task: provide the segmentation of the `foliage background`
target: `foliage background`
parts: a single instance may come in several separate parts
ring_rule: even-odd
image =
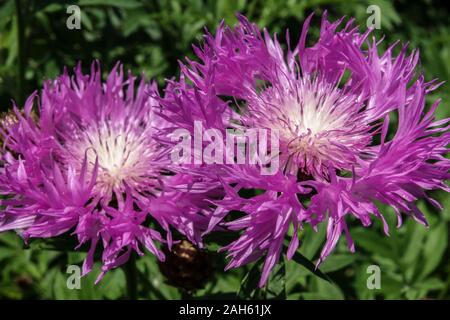
[[[320,17],[325,8],[335,20],[343,15],[354,16],[361,27],[365,29],[368,5],[375,4],[381,8],[381,29],[376,32],[377,36],[385,36],[383,47],[399,38],[420,49],[422,62],[421,67],[428,80],[436,78],[446,81],[450,80],[450,15],[444,1],[421,0],[415,1],[357,0],[235,0],[80,0],[76,1],[0,0],[0,109],[5,112],[10,107],[12,98],[19,103],[34,90],[41,87],[43,80],[56,77],[66,65],[70,69],[80,60],[86,69],[93,59],[100,59],[104,70],[111,69],[119,59],[125,67],[148,78],[156,78],[159,83],[177,74],[177,59],[192,55],[191,44],[200,41],[204,25],[212,31],[222,18],[229,24],[235,24],[235,12],[242,12],[260,26],[264,26],[284,39],[284,29],[289,28],[292,40],[298,37],[303,19],[313,10],[317,13],[311,33],[317,36]],[[139,297],[146,299],[208,298],[253,298],[257,297],[299,299],[439,299],[450,297],[450,270],[448,238],[450,222],[450,197],[440,192],[437,196],[446,209],[439,213],[423,203],[419,203],[430,222],[429,231],[408,219],[401,229],[396,230],[391,209],[384,208],[391,224],[391,237],[384,237],[380,225],[376,224],[367,231],[354,222],[351,231],[356,243],[356,254],[349,253],[342,241],[335,252],[320,268],[332,281],[325,281],[294,261],[282,262],[265,290],[254,290],[255,271],[248,272],[250,267],[224,273],[225,257],[213,254],[216,273],[203,289],[190,294],[169,285],[151,255],[138,259]],[[0,234],[0,298],[13,299],[37,298],[56,299],[116,299],[125,297],[126,287],[124,272],[121,268],[108,273],[98,286],[93,285],[99,267],[82,280],[82,290],[70,290],[66,288],[67,264],[80,264],[85,253],[58,249],[54,243],[33,243],[27,249],[15,233]],[[302,234],[303,242],[300,252],[309,259],[315,260],[324,241],[324,229],[316,233],[306,229]],[[78,4],[82,11],[82,30],[66,29],[67,5]],[[447,83],[430,97],[430,101],[438,97],[443,99],[438,114],[439,118],[450,117],[450,91]],[[382,274],[380,290],[367,290],[367,265],[379,264]],[[22,42],[18,36],[17,4],[21,6]],[[211,250],[217,248],[217,243],[212,239],[208,243]]]

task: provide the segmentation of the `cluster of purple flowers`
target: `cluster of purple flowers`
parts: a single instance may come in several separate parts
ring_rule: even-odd
[[[55,80],[46,83],[41,93],[32,93],[22,110],[16,107],[1,123],[0,132],[3,145],[0,170],[0,231],[15,230],[25,239],[55,237],[68,232],[77,237],[80,245],[90,244],[83,267],[84,275],[92,269],[95,250],[102,250],[102,273],[125,263],[133,250],[142,256],[144,247],[160,259],[165,259],[160,246],[171,246],[180,236],[172,236],[173,230],[201,248],[203,236],[217,230],[237,232],[237,239],[220,250],[227,251],[230,263],[226,268],[235,268],[265,258],[260,286],[265,285],[270,272],[281,256],[288,231],[293,229],[286,255],[290,259],[299,247],[299,234],[306,224],[315,228],[320,224],[327,224],[327,239],[317,264],[332,252],[343,232],[351,252],[355,248],[346,222],[357,219],[364,226],[369,226],[373,218],[382,219],[386,235],[389,228],[376,203],[388,205],[396,211],[399,227],[405,214],[426,225],[424,216],[414,203],[422,197],[438,208],[440,204],[426,193],[435,189],[449,190],[445,182],[449,177],[450,160],[445,157],[448,151],[450,119],[434,120],[434,113],[440,101],[426,108],[425,96],[441,84],[427,81],[415,71],[419,60],[418,52],[407,53],[407,47],[390,46],[383,54],[379,54],[379,42],[369,40],[371,29],[361,34],[351,20],[331,22],[323,15],[319,38],[313,46],[307,46],[307,35],[311,16],[305,21],[299,41],[292,47],[287,33],[287,50],[283,49],[279,41],[265,30],[261,30],[242,16],[238,16],[239,23],[233,28],[220,24],[214,35],[206,33],[202,47],[193,47],[198,59],[180,64],[180,78],[169,81],[162,95],[154,84],[125,75],[118,64],[103,83],[98,63],[93,64],[90,73],[85,75],[78,66],[72,76],[66,72]],[[244,130],[258,128],[277,132],[279,140],[279,170],[269,175],[261,175],[261,163],[174,164],[169,156],[175,145],[173,133],[181,128],[193,134],[199,121],[204,129],[214,129],[225,134],[231,128]],[[241,196],[242,189],[253,189],[262,191],[250,199]],[[241,217],[233,220],[229,214],[232,210],[242,212]],[[398,122],[393,127],[391,119],[394,113]]]

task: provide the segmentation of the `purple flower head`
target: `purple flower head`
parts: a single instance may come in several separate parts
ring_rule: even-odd
[[[200,244],[200,235],[207,228],[208,222],[205,215],[211,205],[205,200],[217,191],[207,185],[197,186],[198,180],[190,176],[170,172],[168,149],[159,142],[161,133],[168,123],[155,114],[160,105],[153,97],[157,89],[155,83],[137,82],[131,74],[125,79],[119,63],[102,83],[99,64],[93,63],[90,74],[84,75],[79,65],[72,76],[66,72],[55,80],[46,82],[41,94],[33,93],[26,102],[23,112],[14,106],[12,114],[2,121],[1,132],[4,147],[1,154],[2,164],[0,170],[0,192],[5,198],[1,200],[0,231],[15,229],[26,239],[54,237],[70,231],[77,236],[80,246],[90,241],[90,248],[83,266],[83,275],[92,270],[94,251],[102,246],[102,271],[97,282],[105,272],[126,262],[133,250],[142,255],[143,247],[163,261],[164,257],[156,242],[164,242],[171,246],[172,240],[171,228],[175,229],[193,242]],[[155,222],[166,232],[165,239],[155,228]],[[192,196],[188,189],[196,189]],[[37,101],[37,111],[33,107]]]
[[[363,226],[370,226],[372,217],[382,219],[387,234],[388,227],[375,202],[391,206],[397,214],[400,227],[402,214],[410,215],[421,223],[426,224],[425,218],[414,202],[423,197],[439,208],[441,206],[425,192],[436,189],[449,190],[445,183],[449,176],[450,161],[445,158],[449,141],[449,119],[435,121],[434,116],[439,100],[430,107],[425,106],[425,96],[440,85],[434,81],[424,82],[424,76],[415,72],[419,57],[417,50],[409,54],[405,44],[395,56],[396,43],[380,54],[379,41],[369,39],[371,29],[361,34],[351,19],[343,25],[343,18],[336,22],[329,22],[325,13],[322,19],[319,38],[315,44],[308,47],[306,41],[311,16],[305,20],[299,41],[292,47],[287,33],[287,50],[283,50],[279,40],[239,15],[239,24],[233,29],[221,24],[214,35],[207,33],[203,46],[194,49],[200,61],[188,61],[187,65],[181,64],[182,79],[168,87],[165,98],[159,100],[166,111],[166,119],[177,127],[192,128],[193,120],[202,121],[205,127],[227,128],[231,127],[268,129],[279,131],[279,171],[271,176],[261,174],[256,165],[216,165],[202,169],[202,173],[210,177],[215,174],[223,184],[226,194],[223,200],[214,202],[217,208],[211,218],[208,230],[219,224],[242,232],[240,238],[224,248],[231,259],[229,267],[237,267],[266,256],[260,286],[264,285],[271,270],[280,257],[288,229],[292,225],[295,231],[287,252],[288,258],[292,257],[299,244],[297,232],[307,223],[315,227],[321,223],[327,223],[327,241],[322,251],[318,264],[329,255],[344,231],[350,250],[355,250],[346,222],[353,218],[360,220]],[[239,210],[245,213],[244,217],[228,223],[220,222],[231,210]],[[264,192],[249,199],[242,198],[239,192],[243,189],[260,189]],[[391,119],[398,120],[392,126]]]

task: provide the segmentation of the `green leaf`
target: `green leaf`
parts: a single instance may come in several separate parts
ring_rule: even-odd
[[[386,299],[398,299],[403,298],[402,293],[403,290],[405,290],[405,285],[402,280],[403,280],[401,276],[397,274],[388,274],[382,273],[381,280],[381,290],[373,289],[375,290],[369,290],[376,293],[381,291],[384,295]]]
[[[315,264],[308,259],[299,252],[297,251],[292,258],[292,260],[304,267],[313,274],[318,277],[326,281],[331,282],[333,282],[332,281],[329,276],[322,272],[320,269],[316,268]],[[284,248],[287,250],[287,247]]]
[[[278,264],[272,269],[271,274],[266,285],[265,290],[265,299],[286,299],[286,270],[285,261],[282,257]]]
[[[431,290],[437,290],[441,289],[445,287],[445,283],[439,279],[437,278],[429,278],[425,280],[424,280],[419,283],[414,285],[414,288],[422,290],[430,291]]]
[[[244,299],[286,299],[286,268],[284,259],[280,259],[280,260],[271,271],[269,278],[266,284],[262,289],[258,287],[261,276],[262,268],[264,260],[260,260],[254,264],[244,277],[242,280],[241,285],[237,294],[237,298]]]
[[[358,228],[352,231],[352,236],[355,242],[356,247],[361,247],[370,252],[376,254],[395,259],[396,256],[386,238],[382,236],[377,234],[374,229],[366,229]]]
[[[316,255],[320,248],[323,243],[324,243],[326,235],[326,226],[324,225],[320,225],[317,232],[311,229],[307,229],[307,232],[305,237],[302,242],[302,246],[301,246],[300,250],[303,254],[305,256],[311,259]]]
[[[262,264],[262,260],[260,260],[254,264],[244,277],[241,282],[239,290],[237,293],[237,298],[244,299],[252,299],[256,298],[259,293],[259,289],[258,285],[261,275],[260,268]]]
[[[343,300],[344,296],[342,292],[338,286],[327,281],[325,281],[319,278],[315,278],[314,281],[316,282],[317,288],[318,293],[324,298],[322,299],[333,300]]]
[[[132,9],[137,8],[142,6],[143,5],[139,2],[134,0],[80,0],[78,4],[81,6],[87,6],[91,5],[92,6],[96,5],[107,6],[114,6],[120,8]]]
[[[448,240],[447,227],[446,223],[439,223],[430,228],[428,236],[424,246],[424,261],[423,268],[421,274],[419,278],[422,279],[424,278],[436,269],[440,262],[446,249]]]
[[[354,255],[348,254],[334,254],[330,256],[320,265],[321,270],[326,273],[333,272],[342,269],[346,267],[354,262],[356,258]]]
[[[164,277],[159,270],[157,259],[152,255],[145,255],[137,260],[137,265],[138,271],[141,275],[141,279],[144,289],[144,293],[140,296],[146,299],[168,299],[166,300],[180,299],[181,297],[180,291],[174,287],[170,285],[166,284]]]
[[[101,298],[105,297],[109,299],[118,299],[124,295],[126,284],[125,276],[123,271],[120,267],[119,269],[109,271],[105,278],[103,282],[103,280],[97,285],[94,284],[95,278],[89,279],[89,285],[94,293],[96,293],[97,298]],[[142,281],[142,278],[138,280]]]
[[[344,299],[344,295],[340,288],[336,285],[317,277],[311,279],[311,284],[309,287],[309,291],[301,294],[302,297],[307,300],[340,300]]]
[[[0,234],[0,245],[5,245],[11,248],[22,248],[23,246],[23,241],[15,232],[11,231],[10,231],[8,232],[7,232]]]
[[[420,255],[421,250],[423,245],[423,240],[426,234],[426,228],[422,225],[416,223],[412,226],[413,232],[410,232],[410,236],[408,240],[407,247],[404,254],[402,258],[402,263],[407,266],[413,264],[417,260]]]

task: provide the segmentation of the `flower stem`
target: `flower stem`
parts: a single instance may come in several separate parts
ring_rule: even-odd
[[[132,252],[129,259],[125,265],[124,270],[126,278],[127,294],[126,298],[129,300],[137,300],[138,298],[137,281],[138,271],[137,273],[136,259],[135,252]]]

